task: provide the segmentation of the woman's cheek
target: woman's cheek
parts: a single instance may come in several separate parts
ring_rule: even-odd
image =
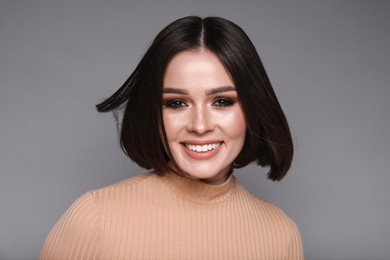
[[[233,111],[231,111],[228,113],[221,113],[218,117],[214,117],[218,120],[218,123],[217,123],[225,134],[231,137],[236,137],[242,135],[246,130],[246,126],[245,119],[241,110],[242,109],[237,109]]]

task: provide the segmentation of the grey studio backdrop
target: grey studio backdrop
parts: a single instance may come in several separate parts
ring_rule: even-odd
[[[236,175],[251,192],[281,207],[300,227],[304,243],[306,259],[390,259],[390,193],[389,189],[390,133],[389,39],[390,7],[389,1],[195,1],[52,1],[0,0],[0,251],[0,259],[36,259],[42,244],[50,229],[74,200],[88,190],[104,186],[145,171],[129,161],[119,148],[114,120],[111,114],[97,114],[94,105],[115,91],[135,67],[157,32],[174,19],[193,14],[202,16],[219,15],[235,21],[249,34],[261,56],[292,129],[296,148],[293,165],[287,177],[281,183],[273,183],[265,178],[266,169],[250,166],[237,171]]]

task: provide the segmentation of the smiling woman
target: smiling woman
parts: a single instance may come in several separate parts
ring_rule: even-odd
[[[177,164],[177,169],[182,175],[212,184],[220,184],[226,181],[231,170],[231,165],[242,149],[246,133],[246,127],[244,113],[240,104],[234,84],[230,76],[216,55],[206,49],[185,51],[174,56],[168,65],[165,74],[163,85],[163,120],[169,149],[174,160]]]
[[[293,149],[289,127],[256,50],[243,30],[235,24],[223,18],[215,17],[203,18],[192,16],[174,21],[160,32],[135,70],[119,90],[97,107],[100,112],[114,111],[124,106],[125,110],[121,125],[120,142],[124,151],[130,158],[141,166],[152,171],[85,194],[75,202],[53,228],[42,249],[40,259],[303,259],[303,249],[299,232],[294,222],[277,207],[250,194],[233,175],[233,169],[245,166],[252,162],[270,167],[269,178],[273,180],[282,180],[291,165]]]

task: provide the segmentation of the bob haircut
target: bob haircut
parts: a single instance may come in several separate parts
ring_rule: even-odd
[[[210,17],[202,18],[195,16],[189,16],[177,20],[168,25],[158,34],[132,74],[112,96],[96,106],[99,112],[106,112],[113,111],[117,119],[116,109],[125,108],[120,128],[120,144],[122,149],[128,157],[142,167],[148,169],[153,169],[162,176],[166,171],[173,170],[172,164],[178,166],[171,158],[169,148],[165,146],[166,136],[162,121],[162,89],[164,74],[168,64],[175,54],[183,51],[207,49],[215,54],[225,66],[234,83],[245,115],[247,128],[246,138],[242,150],[231,166],[237,168],[243,167],[253,162],[264,167],[269,165],[268,177],[274,181],[279,181],[284,177],[291,165],[293,154],[293,146],[289,126],[266,73],[256,49],[244,31],[234,23],[221,17]]]

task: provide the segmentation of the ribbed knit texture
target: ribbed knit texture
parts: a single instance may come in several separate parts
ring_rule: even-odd
[[[174,174],[168,174],[162,177],[152,173],[147,173],[104,188],[86,193],[75,202],[53,228],[42,249],[40,259],[185,259],[264,259],[268,260],[279,259],[303,259],[303,248],[299,232],[294,222],[275,206],[253,196],[244,189],[233,175],[222,185],[210,185],[180,177]]]

